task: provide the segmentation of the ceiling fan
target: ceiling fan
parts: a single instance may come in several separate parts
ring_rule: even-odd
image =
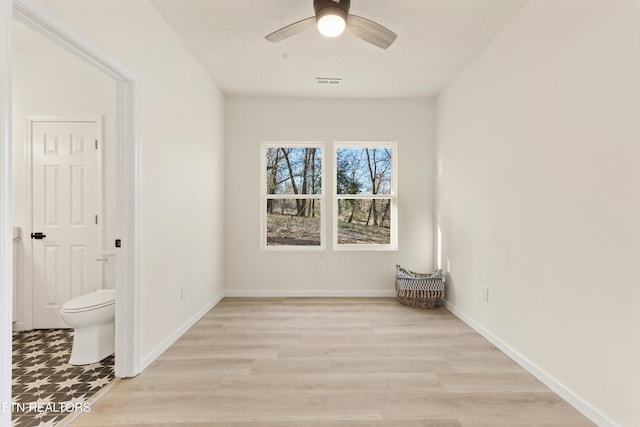
[[[320,33],[327,37],[337,37],[346,29],[365,41],[385,50],[397,39],[397,34],[376,22],[353,14],[349,14],[350,0],[314,0],[313,4],[315,12],[315,16],[301,20],[279,29],[265,37],[269,41],[276,43],[291,37],[311,27],[316,24]]]

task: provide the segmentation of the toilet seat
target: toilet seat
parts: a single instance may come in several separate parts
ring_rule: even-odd
[[[101,289],[73,299],[63,304],[61,311],[68,313],[76,313],[94,310],[111,305],[115,304],[115,290],[108,289],[106,290]]]

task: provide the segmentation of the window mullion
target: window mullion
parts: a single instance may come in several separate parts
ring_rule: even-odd
[[[268,194],[263,197],[266,199],[322,199],[325,197],[321,194]]]

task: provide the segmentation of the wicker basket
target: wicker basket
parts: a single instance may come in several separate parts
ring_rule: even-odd
[[[396,291],[398,300],[401,304],[412,307],[421,308],[434,308],[438,306],[441,299],[444,295],[444,284],[445,280],[440,269],[431,274],[423,274],[404,269],[400,265],[396,265]]]

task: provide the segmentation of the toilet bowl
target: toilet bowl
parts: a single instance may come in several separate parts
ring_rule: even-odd
[[[100,289],[73,299],[65,303],[60,310],[62,320],[74,329],[74,333],[72,351],[69,363],[73,365],[84,365],[98,362],[114,352],[115,342],[114,330],[115,312],[115,289]]]

